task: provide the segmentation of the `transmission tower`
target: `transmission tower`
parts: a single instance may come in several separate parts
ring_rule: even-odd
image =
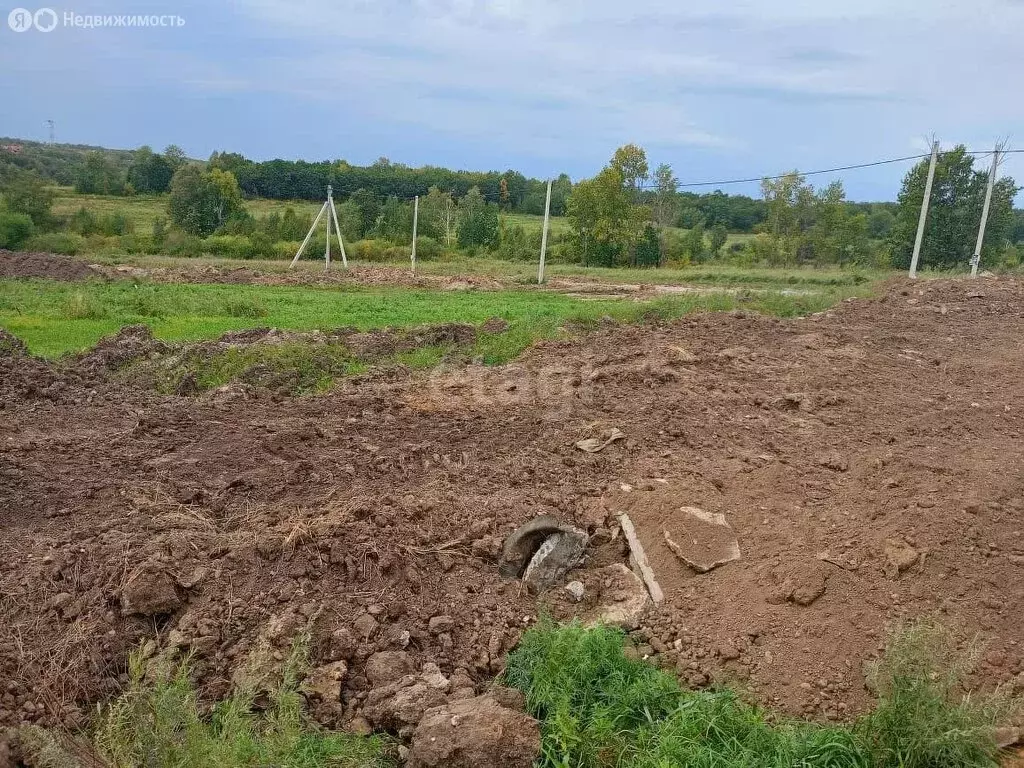
[[[46,121],[49,131],[49,144],[55,144],[55,122],[51,119]]]

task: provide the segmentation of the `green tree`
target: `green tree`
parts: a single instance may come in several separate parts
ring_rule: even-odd
[[[873,209],[868,216],[867,223],[868,233],[870,237],[881,240],[887,238],[890,234],[896,222],[896,217],[893,212],[885,208],[879,207]]]
[[[244,212],[237,180],[230,172],[217,169],[207,172],[202,171],[197,165],[189,164],[179,167],[171,181],[168,210],[171,221],[186,233],[202,237],[209,236],[233,216]]]
[[[141,193],[162,193],[168,190],[174,169],[164,156],[154,153],[150,147],[142,146],[135,152],[127,173],[127,180],[134,190]]]
[[[55,194],[42,178],[36,172],[13,169],[4,174],[0,186],[0,198],[7,211],[28,216],[36,228],[45,229],[53,225],[50,211]]]
[[[962,145],[940,155],[937,162],[931,200],[922,244],[920,265],[938,268],[964,267],[972,257],[981,216],[988,174],[985,170],[973,170],[974,159]],[[898,197],[895,221],[888,240],[893,266],[904,270],[910,264],[927,173],[928,161],[922,161],[907,173]],[[986,227],[982,261],[995,262],[1009,239],[1013,223],[1013,200],[1018,190],[1013,178],[1003,177],[994,184],[989,220]]]
[[[244,212],[240,189],[236,177],[230,172],[215,168],[206,172],[204,176],[213,188],[212,194],[215,202],[214,206],[217,214],[217,227],[222,226],[226,220]]]
[[[0,249],[18,249],[33,234],[35,229],[32,219],[27,214],[11,212],[0,205]]]
[[[420,205],[419,232],[425,235],[444,243],[447,248],[453,248],[457,242],[459,218],[457,206],[450,192],[442,192],[438,186],[432,186],[428,191],[427,195],[421,198]]]
[[[710,248],[712,255],[716,257],[720,255],[721,250],[726,244],[728,237],[728,233],[726,228],[723,224],[719,223],[713,226],[710,231]]]
[[[170,165],[175,172],[189,161],[185,153],[178,145],[170,144],[165,149],[163,153],[164,158]],[[225,168],[224,170],[229,170]]]
[[[684,240],[684,249],[694,263],[702,261],[707,251],[705,239],[705,230],[702,222],[697,222],[687,233]]]
[[[655,192],[652,207],[652,215],[658,226],[664,228],[672,226],[678,216],[678,196],[677,192],[678,180],[675,176],[670,165],[663,163],[656,168],[654,175]]]
[[[349,197],[349,201],[357,207],[360,213],[360,224],[357,239],[374,230],[377,225],[381,212],[381,201],[375,193],[365,188],[359,188]]]
[[[395,196],[389,196],[381,207],[377,224],[372,233],[376,236],[381,237],[396,243],[406,243],[411,241],[413,212],[411,204],[401,200]],[[377,162],[387,161],[384,157]]]
[[[648,179],[649,171],[648,163],[645,151],[639,146],[632,144],[628,144],[616,149],[610,164],[619,171],[622,176],[624,185],[630,190],[634,202],[638,202],[640,190],[644,182]]]
[[[301,241],[308,232],[312,224],[312,217],[309,215],[299,215],[292,206],[287,206],[282,216],[279,228],[279,236],[281,240],[288,241]],[[361,229],[359,234],[361,237]]]
[[[481,247],[494,250],[498,245],[499,213],[497,206],[487,202],[478,187],[474,187],[458,202],[458,244],[463,248]]]
[[[1010,240],[1014,243],[1024,243],[1024,210],[1015,209],[1013,212],[1012,224],[1010,234]]]
[[[634,204],[632,191],[627,189],[621,169],[613,161],[592,179],[582,181],[575,185],[566,205],[566,214],[573,232],[573,240],[584,265],[591,263],[608,266],[624,263],[642,234],[644,225],[649,217],[645,207]]]
[[[97,151],[91,151],[86,154],[84,162],[76,175],[74,187],[76,192],[85,194],[122,195],[125,190],[125,179],[122,173],[108,158],[104,153]]]

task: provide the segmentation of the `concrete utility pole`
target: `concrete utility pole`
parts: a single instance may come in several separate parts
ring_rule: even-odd
[[[330,241],[331,237],[331,222],[332,218],[329,214],[326,218],[326,236],[325,259],[325,270],[329,270],[331,262],[331,245]],[[332,197],[332,187],[328,184],[328,203],[331,203]]]
[[[414,216],[412,234],[411,269],[415,272],[416,264],[416,244],[417,236],[418,214],[418,202],[419,196],[417,195],[414,200]]]
[[[552,184],[550,178],[547,184],[545,211],[543,225],[542,239],[539,268],[538,277],[538,284],[542,284],[544,280],[545,262],[549,223],[550,208]]]
[[[992,194],[997,173],[1000,155],[1004,147],[1004,143],[998,142],[994,150],[992,163],[987,185],[986,193],[976,245],[971,262],[971,278],[977,277],[986,226],[989,215]]]
[[[918,265],[932,189],[939,148],[938,140],[933,140],[930,162],[915,242],[909,273],[910,278],[916,278]]]

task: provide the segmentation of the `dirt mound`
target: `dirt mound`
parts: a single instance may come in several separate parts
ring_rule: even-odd
[[[75,367],[91,374],[117,371],[141,359],[165,353],[170,349],[169,345],[155,339],[150,328],[145,325],[133,325],[124,327],[114,335],[104,337],[89,351],[79,356]]]
[[[55,254],[41,253],[15,252],[0,250],[0,278],[45,278],[70,281],[101,277],[101,274],[87,265],[70,257]]]
[[[848,718],[868,704],[861,666],[878,653],[888,621],[933,613],[986,644],[975,682],[995,686],[1024,670],[1018,620],[1024,604],[1022,440],[1024,293],[1018,281],[996,280],[897,283],[876,301],[854,300],[808,319],[784,321],[742,313],[697,315],[663,325],[603,327],[581,340],[544,343],[507,368],[470,367],[409,379],[347,385],[326,397],[282,400],[257,390],[197,399],[158,398],[124,385],[90,401],[22,399],[9,403],[0,422],[0,656],[0,724],[80,722],[91,703],[118,690],[127,650],[150,637],[194,653],[205,692],[218,696],[252,659],[281,659],[296,632],[310,627],[315,717],[360,730],[374,717],[408,730],[416,714],[449,703],[455,689],[479,695],[550,594],[535,597],[498,574],[502,540],[519,525],[543,512],[588,532],[591,544],[571,603],[558,598],[558,612],[591,612],[603,590],[635,598],[635,584],[611,590],[596,570],[620,568],[627,556],[614,516],[617,495],[630,494],[639,536],[655,548],[675,505],[722,515],[736,536],[742,557],[699,574],[667,548],[650,555],[665,601],[629,615],[642,653],[695,686],[733,680],[766,705],[823,718]],[[591,454],[576,444],[615,428],[626,434]],[[33,358],[1,357],[0,364],[32,371]],[[409,671],[410,681],[383,681],[381,668]],[[690,528],[666,525],[677,538]]]
[[[365,332],[352,332],[344,329],[335,332],[354,353],[359,359],[370,360],[430,346],[454,346],[471,344],[476,340],[477,330],[473,325],[461,323],[443,323],[407,329],[384,328]]]
[[[499,290],[509,286],[498,279],[479,275],[446,276],[413,272],[404,266],[388,265],[352,264],[346,269],[337,264],[330,270],[324,270],[322,266],[303,263],[295,270],[285,269],[283,262],[279,268],[269,268],[245,265],[233,266],[214,265],[197,260],[197,263],[173,267],[142,267],[130,265],[105,266],[94,264],[95,273],[111,279],[136,279],[166,283],[206,283],[248,285],[278,285],[335,286],[345,284],[355,284],[384,287],[414,287],[447,290]]]

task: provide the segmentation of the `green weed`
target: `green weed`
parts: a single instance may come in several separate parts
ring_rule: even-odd
[[[233,381],[239,381],[262,386],[296,395],[311,394],[329,390],[337,378],[360,372],[365,367],[352,358],[348,350],[342,345],[295,341],[278,343],[261,343],[232,347],[212,352],[201,349],[188,353],[170,368],[157,367],[157,389],[167,393],[177,391],[185,377],[189,377],[198,391],[213,389]],[[125,376],[134,377],[153,369],[149,363],[143,362],[125,371]]]
[[[107,316],[106,308],[92,296],[77,290],[67,298],[64,307],[64,315],[71,320],[87,319],[99,319]]]
[[[528,710],[542,722],[542,768],[668,768],[672,767],[719,768],[738,766],[765,768],[969,768],[996,765],[993,728],[1012,708],[1012,700],[1002,694],[986,697],[962,697],[958,688],[963,665],[950,649],[948,637],[926,624],[903,627],[892,636],[887,654],[875,670],[880,700],[874,712],[852,725],[828,726],[773,717],[727,690],[687,691],[670,675],[625,654],[625,634],[609,627],[585,628],[577,624],[559,627],[546,622],[527,632],[510,658],[502,682],[526,693]]]
[[[885,654],[869,671],[869,684],[879,697],[878,706],[858,726],[876,767],[882,768],[929,768],[997,765],[993,726],[1008,722],[1010,717],[1020,714],[1022,702],[1002,688],[989,695],[966,695],[962,686],[978,655],[978,645],[969,645],[966,651],[959,651],[949,633],[932,621],[898,625],[889,635]]]
[[[129,659],[129,682],[124,693],[103,712],[93,740],[97,751],[111,768],[151,766],[158,768],[254,768],[266,766],[286,766],[290,768],[382,768],[393,763],[386,757],[386,743],[377,737],[361,737],[324,731],[307,722],[302,713],[302,698],[296,689],[305,661],[305,645],[297,641],[284,667],[281,684],[272,695],[268,707],[258,715],[253,708],[253,691],[239,690],[230,698],[216,705],[208,717],[191,680],[188,659],[165,670],[153,669],[147,678],[147,664],[141,652],[134,652]]]

